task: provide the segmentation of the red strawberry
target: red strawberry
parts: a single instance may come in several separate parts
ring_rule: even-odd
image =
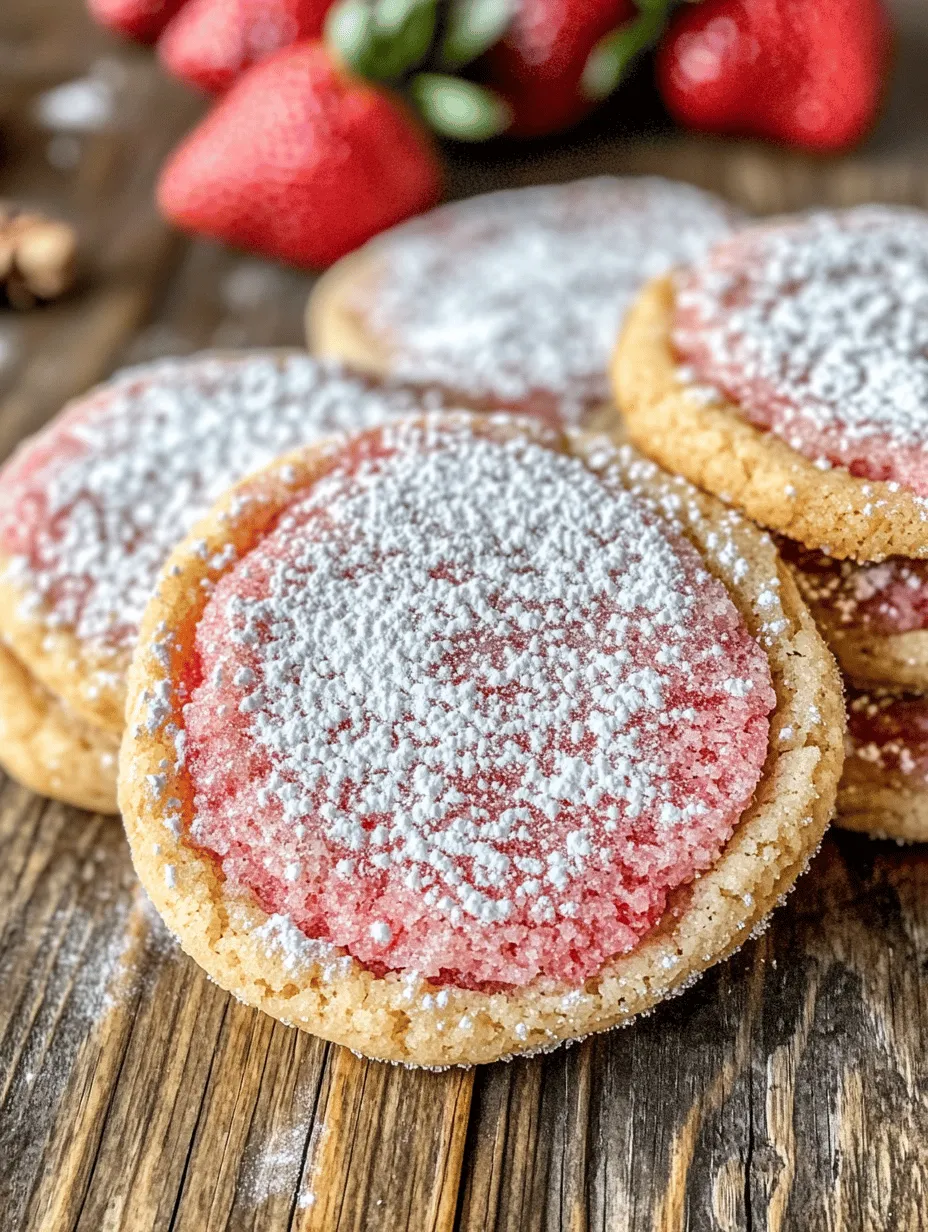
[[[603,35],[637,15],[635,0],[518,0],[512,22],[502,40],[489,50],[478,69],[480,79],[500,93],[512,108],[513,122],[506,135],[528,137],[559,131],[577,122],[599,103],[582,92],[579,82],[591,50]]]
[[[88,7],[92,17],[101,24],[127,37],[144,42],[154,42],[167,24],[182,7],[186,0],[88,0]]]
[[[658,81],[668,109],[682,123],[701,130],[759,136],[817,151],[838,151],[855,143],[869,130],[877,114],[889,60],[891,38],[888,18],[881,0],[705,0],[701,4],[684,6],[674,19],[658,54]]]
[[[325,15],[333,0],[190,0],[166,29],[159,43],[159,55],[166,68],[177,77],[210,92],[224,92],[244,69],[275,51],[300,40],[318,38],[322,32]]]
[[[305,42],[285,48],[245,72],[175,152],[162,172],[157,195],[164,214],[182,227],[300,265],[319,266],[331,263],[381,230],[434,205],[441,195],[441,170],[430,140],[399,100],[336,67],[323,43]]]

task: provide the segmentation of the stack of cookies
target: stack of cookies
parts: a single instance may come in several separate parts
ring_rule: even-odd
[[[918,528],[928,517],[918,452],[921,287],[928,286],[921,215],[867,211],[757,227],[712,195],[667,181],[604,179],[496,194],[443,208],[381,236],[321,278],[307,311],[311,346],[323,356],[258,353],[196,357],[125,373],[68,409],[0,472],[0,761],[26,785],[82,805],[121,810],[139,879],[186,950],[225,988],[276,1017],[372,1056],[417,1065],[467,1064],[541,1050],[630,1020],[733,951],[760,925],[809,862],[832,815],[845,751],[841,676],[810,611],[856,682],[921,687],[914,620],[921,607]],[[896,769],[881,733],[913,712],[877,693],[851,705],[860,740],[850,765]],[[875,807],[846,775],[841,795],[848,816],[871,826]],[[634,449],[610,399],[609,356],[623,331],[613,373]],[[890,390],[899,416],[866,417]]]
[[[440,394],[375,382],[296,351],[205,354],[129,369],[64,409],[50,425],[19,448],[0,475],[0,762],[17,780],[37,791],[90,810],[116,813],[117,754],[124,727],[127,673],[142,616],[163,563],[175,545],[235,481],[296,446],[441,404]]]
[[[839,796],[839,824],[902,841],[928,839],[928,571],[928,411],[928,216],[916,209],[870,206],[757,224],[720,243],[703,259],[649,285],[631,312],[613,363],[614,386],[632,439],[653,458],[780,534],[782,550],[848,680],[848,758]]]

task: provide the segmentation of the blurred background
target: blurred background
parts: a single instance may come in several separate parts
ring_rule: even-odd
[[[154,201],[156,179],[165,162],[211,109],[228,108],[229,100],[209,96],[166,70],[152,47],[120,35],[89,15],[86,0],[4,0],[0,14],[0,199],[8,208],[30,211],[68,225],[78,248],[77,278],[69,292],[42,304],[7,280],[8,296],[21,307],[0,310],[0,454],[77,392],[121,363],[208,346],[302,342],[301,313],[313,271],[209,238],[187,237],[167,221]],[[725,63],[751,42],[741,23],[750,0],[706,0],[670,11],[659,0],[623,7],[610,0],[618,32],[624,38],[649,7],[661,9],[662,90],[686,123],[706,126],[705,81],[726,72],[745,96],[717,105],[708,126],[781,130],[775,142],[695,131],[672,119],[656,83],[654,52],[610,60],[612,31],[597,41],[581,31],[608,72],[618,64],[619,86],[602,102],[573,108],[592,112],[564,132],[530,139],[501,135],[482,141],[441,138],[429,156],[445,197],[456,197],[503,186],[563,179],[598,172],[658,172],[698,182],[763,213],[818,202],[887,199],[928,203],[928,8],[923,0],[892,0],[886,9],[870,0],[828,0],[803,6],[815,47],[803,48],[805,19],[750,69]],[[831,117],[858,101],[863,110],[846,131],[824,128],[820,143],[844,145],[838,153],[813,153],[785,111],[792,73],[814,73],[857,37],[862,47],[857,79],[843,66],[837,88],[826,72],[811,84],[820,111]],[[542,115],[561,87],[544,81],[531,98],[534,69],[519,101],[510,66],[493,70],[515,100],[508,114]],[[98,16],[123,27],[164,0],[94,0]],[[436,124],[487,121],[482,97],[452,101]],[[754,3],[765,31],[777,10],[804,13],[795,0]],[[870,27],[883,10],[893,23],[889,55]],[[485,56],[462,70],[465,85],[488,76]],[[571,15],[567,1],[538,6],[532,14]],[[676,37],[672,64],[667,47],[680,21],[703,24]],[[399,0],[401,40],[408,37],[409,5]],[[50,243],[52,289],[63,258]],[[350,50],[360,42],[350,31],[334,34]],[[680,65],[689,70],[692,98],[679,83]],[[192,54],[222,40],[201,34]],[[396,202],[399,213],[416,210],[415,196]],[[173,54],[182,73],[193,74],[188,58]],[[223,227],[208,216],[198,230],[209,230]],[[266,139],[269,124],[259,115],[255,123]],[[481,88],[495,106],[502,92]],[[412,77],[396,77],[413,96]],[[409,115],[409,124],[424,132],[422,120]],[[239,0],[219,0],[237,13]],[[806,61],[793,65],[797,45]],[[878,73],[878,99],[869,96]]]

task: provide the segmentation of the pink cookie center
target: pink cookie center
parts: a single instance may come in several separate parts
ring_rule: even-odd
[[[360,294],[355,307],[390,352],[394,372],[405,379],[433,381],[472,400],[486,398],[512,409],[577,423],[590,409],[610,401],[607,364],[627,308],[644,282],[681,262],[698,258],[740,219],[736,211],[717,198],[691,186],[657,178],[603,178],[493,193],[449,205],[395,229],[377,240],[373,249],[382,272],[374,294]]]
[[[721,390],[753,425],[771,431],[820,467],[841,466],[860,478],[897,483],[924,497],[928,491],[928,214],[889,207],[863,207],[842,212],[812,214],[791,222],[755,227],[717,245],[705,262],[679,274],[673,342],[688,376]],[[880,510],[875,494],[871,512]]]
[[[882,770],[908,776],[928,786],[928,699],[917,697],[881,697],[862,694],[851,699],[848,709],[848,726],[851,754],[857,759]]]
[[[353,456],[288,510],[274,531],[221,579],[201,619],[185,717],[187,761],[195,790],[194,841],[217,856],[231,885],[254,894],[267,913],[289,917],[306,936],[335,944],[377,973],[399,970],[466,987],[513,987],[541,976],[578,985],[649,932],[664,913],[670,893],[714,862],[754,792],[766,757],[772,693],[768,665],[720,583],[707,574],[695,552],[618,486],[571,459],[524,439],[506,445],[447,428],[427,435],[402,425],[396,432],[362,438]]]

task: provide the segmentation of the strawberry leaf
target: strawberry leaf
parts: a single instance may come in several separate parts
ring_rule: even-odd
[[[378,33],[382,36],[388,38],[400,33],[418,6],[420,0],[377,0],[374,9],[374,17]]]
[[[378,0],[374,10],[375,37],[374,76],[382,80],[399,78],[421,63],[431,46],[436,24],[436,0]]]
[[[513,0],[450,0],[447,11],[444,37],[441,47],[441,62],[448,69],[460,68],[476,59],[499,40],[512,20],[514,8]]]
[[[410,91],[412,99],[426,123],[440,135],[463,141],[482,141],[504,132],[511,122],[511,112],[506,103],[492,91],[464,79],[433,73],[419,73],[410,81]]]
[[[639,12],[636,18],[603,36],[594,47],[587,60],[581,80],[581,90],[589,99],[602,100],[614,91],[624,78],[630,65],[639,54],[657,42],[666,25],[673,0],[636,0]]]
[[[368,0],[340,0],[328,13],[325,28],[325,39],[343,64],[367,79],[378,81],[396,81],[420,65],[430,50],[436,27],[437,0],[378,0],[375,5]]]
[[[342,0],[328,11],[324,32],[326,43],[333,49],[341,63],[361,76],[368,76],[375,49],[375,30],[372,10],[365,0]]]

